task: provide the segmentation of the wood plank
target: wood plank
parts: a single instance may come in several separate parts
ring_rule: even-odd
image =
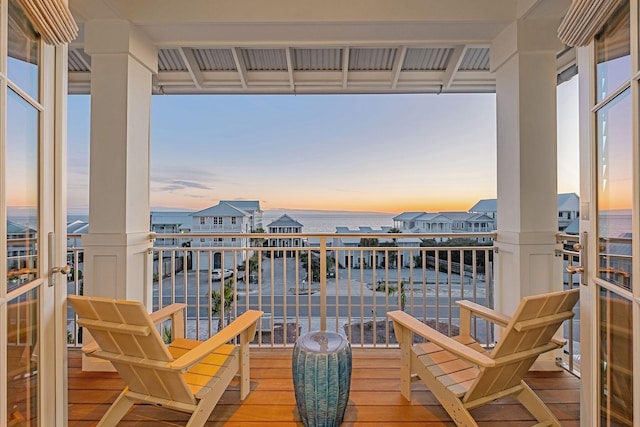
[[[364,427],[387,426],[410,427],[456,427],[428,389],[420,381],[412,384],[412,401],[407,401],[400,395],[400,372],[399,351],[381,350],[354,351],[351,393],[343,426]],[[251,351],[251,392],[245,401],[240,401],[239,383],[233,380],[205,425],[209,427],[277,427],[300,426],[291,377],[291,354],[290,350]],[[83,373],[80,369],[80,352],[72,349],[69,353],[69,427],[94,427],[124,386],[117,373]],[[526,381],[566,427],[579,427],[579,380],[566,372],[532,372],[525,377]],[[513,397],[500,399],[472,411],[481,427],[523,427],[533,425],[533,418]],[[140,427],[145,426],[174,427],[186,424],[189,415],[150,405],[137,405],[117,427]]]

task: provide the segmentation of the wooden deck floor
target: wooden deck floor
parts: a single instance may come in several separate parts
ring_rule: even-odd
[[[350,399],[343,426],[399,426],[403,427],[422,426],[455,426],[447,414],[421,382],[415,382],[412,402],[405,401],[399,393],[399,356],[396,350],[354,350],[354,356]],[[287,350],[256,350],[251,355],[251,393],[243,403],[239,399],[239,393],[233,382],[211,415],[207,426],[246,427],[302,426],[296,407],[291,374],[291,352]],[[80,368],[81,362],[79,350],[69,350],[69,427],[94,426],[123,388],[123,383],[116,373],[83,373]],[[548,405],[564,426],[579,426],[579,380],[566,372],[530,373],[525,380]],[[534,424],[534,420],[518,402],[511,398],[499,400],[471,411],[481,426],[528,426]],[[123,427],[164,426],[185,426],[188,416],[182,413],[146,405],[137,405],[119,425]]]

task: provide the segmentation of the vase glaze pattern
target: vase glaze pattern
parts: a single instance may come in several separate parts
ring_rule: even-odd
[[[351,348],[346,338],[336,333],[325,331],[314,331],[301,335],[294,347],[292,361],[292,369],[296,403],[303,424],[307,427],[331,427],[338,426],[342,423],[349,397],[352,362]]]

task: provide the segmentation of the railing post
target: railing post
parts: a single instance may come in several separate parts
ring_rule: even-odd
[[[320,320],[321,330],[323,331],[327,329],[327,287],[326,289],[327,281],[327,269],[326,260],[327,256],[326,241],[326,236],[321,236],[320,239]]]

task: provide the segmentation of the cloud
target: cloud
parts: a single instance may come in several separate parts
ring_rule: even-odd
[[[166,192],[173,192],[173,191],[189,189],[189,188],[198,189],[209,190],[213,188],[200,182],[189,181],[183,180],[171,180],[166,183],[166,185],[160,187],[157,191]]]
[[[186,188],[194,188],[207,189],[205,190],[211,189],[211,187],[207,185],[200,183],[191,181],[179,180],[175,180],[171,183],[175,186],[180,186]]]
[[[151,175],[152,192],[175,192],[189,189],[202,190],[212,190],[210,183],[217,177],[209,171],[195,168],[191,169],[185,168],[174,168],[176,167],[166,168],[159,167],[152,168]]]

